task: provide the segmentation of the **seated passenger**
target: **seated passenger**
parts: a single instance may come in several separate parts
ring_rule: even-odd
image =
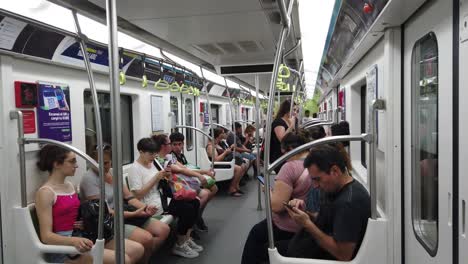
[[[136,198],[141,199],[145,204],[156,207],[155,217],[160,217],[163,212],[161,197],[158,189],[159,183],[163,178],[170,178],[171,174],[170,169],[166,170],[158,170],[153,163],[161,147],[156,144],[151,138],[143,138],[137,143],[137,148],[139,152],[139,157],[134,162],[129,169],[128,176],[130,190],[132,191]],[[190,237],[190,233],[197,217],[200,204],[198,199],[187,201],[171,199],[168,209],[169,213],[179,218],[177,222],[177,240],[172,250],[172,253],[183,257],[191,258],[198,257],[203,248],[195,243]]]
[[[247,165],[249,165],[247,169],[251,167],[250,166],[254,165],[254,171],[256,171],[256,165],[255,159],[256,161],[256,155],[252,154],[252,150],[248,148],[243,144],[246,143],[246,139],[242,134],[242,126],[239,122],[235,122],[235,135],[232,133],[228,133],[226,141],[227,141],[227,144],[231,146],[234,145],[235,147],[236,154],[239,153],[240,157],[249,161]],[[235,143],[234,140],[234,136],[235,138]]]
[[[309,132],[310,137],[312,141],[320,139],[326,137],[326,134],[324,129],[323,126],[316,126],[314,127],[313,127],[308,130]]]
[[[148,263],[153,253],[162,245],[169,235],[170,227],[166,224],[151,217],[156,212],[157,208],[151,205],[146,205],[133,197],[126,184],[123,187],[123,199],[138,210],[132,211],[124,211],[124,224],[125,238],[142,244],[145,248],[145,252],[143,262]],[[88,170],[82,178],[80,184],[80,190],[83,197],[88,200],[96,199],[100,199],[100,181],[98,171],[93,168]],[[111,169],[112,165],[112,154],[110,145],[104,145],[104,157],[105,191],[106,201],[112,214],[114,207],[114,199],[112,182],[113,178]],[[97,148],[92,152],[92,156],[97,162],[99,159]],[[138,218],[146,219],[146,221],[137,220]],[[134,223],[141,222],[138,226]]]
[[[212,170],[200,170],[191,170],[196,173],[194,173],[187,176],[197,177],[204,188],[199,191],[198,196],[200,199],[200,209],[198,218],[196,224],[197,229],[203,232],[207,232],[208,228],[205,223],[202,217],[203,212],[206,207],[207,203],[214,197],[218,190],[216,183],[209,187],[204,176],[205,175],[212,177],[216,176]],[[188,163],[187,159],[183,153],[184,139],[185,139],[183,134],[179,132],[174,132],[169,137],[172,147],[172,155],[175,156],[178,162],[177,165],[185,167]],[[171,166],[173,172],[177,172],[175,167]],[[165,156],[163,152],[158,156]]]
[[[69,181],[65,181],[66,176],[74,176],[75,172],[78,167],[76,157],[74,153],[54,145],[45,145],[38,153],[39,160],[36,164],[41,171],[48,171],[49,175],[47,181],[37,190],[35,201],[36,212],[38,217],[40,238],[44,244],[73,246],[79,251],[83,253],[88,252],[93,246],[93,241],[86,238],[78,237],[72,237],[72,233],[75,228],[80,228],[82,222],[76,222],[79,211],[80,203],[78,196],[73,185]],[[92,263],[92,257],[87,254],[72,256],[68,256],[64,254],[46,254],[46,258],[49,262],[58,263]],[[126,240],[125,243],[125,263],[135,263],[140,260],[144,252],[143,246],[138,243]],[[115,263],[113,248],[114,248],[114,240],[106,241],[103,259],[103,263]]]
[[[215,153],[214,161],[228,161],[232,160],[232,147],[225,150],[220,146],[221,141],[223,140],[224,130],[220,128],[214,129],[214,133],[213,137],[215,141],[215,146],[213,146],[211,141],[209,141],[206,147],[207,154],[211,161],[213,153],[213,147],[214,149],[214,155]],[[230,184],[228,192],[231,196],[238,197],[242,196],[242,192],[240,190],[239,183],[242,176],[244,175],[245,171],[240,165],[234,164],[234,174]]]
[[[303,229],[299,232],[287,243],[278,243],[278,249],[281,254],[291,257],[302,258],[329,259],[333,260],[348,261],[354,258],[359,249],[366,230],[368,219],[371,215],[370,208],[370,197],[364,186],[349,175],[347,171],[345,158],[336,147],[328,145],[313,147],[303,164],[308,170],[312,180],[317,182],[323,195],[320,205],[320,211],[316,219],[304,212],[304,202],[291,201],[289,205],[294,206],[293,210],[287,208],[288,213]]]
[[[245,136],[244,146],[249,149],[252,150],[254,147],[255,141],[255,137],[254,135],[256,131],[256,129],[253,125],[249,125],[245,128],[244,132]]]
[[[297,224],[289,216],[283,203],[288,202],[292,199],[305,199],[308,192],[311,186],[312,181],[303,165],[303,161],[309,152],[306,150],[290,158],[282,167],[275,179],[275,187],[271,193],[271,202],[273,214],[273,230],[275,239],[280,240],[287,240],[300,230],[301,226]],[[267,244],[268,240],[266,219],[253,226],[249,234],[245,244],[242,256],[242,264],[255,263],[261,263],[268,260]],[[284,153],[288,152],[295,148],[307,143],[307,135],[290,132],[283,137],[281,144],[281,148]]]

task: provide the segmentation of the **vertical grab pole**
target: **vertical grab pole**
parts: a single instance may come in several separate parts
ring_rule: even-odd
[[[237,137],[235,133],[235,121],[233,109],[232,104],[232,100],[227,82],[226,78],[224,78],[225,83],[227,91],[227,94],[229,99],[229,103],[231,110],[231,129],[233,134],[234,140],[234,145],[236,146],[237,144]],[[234,150],[233,151],[233,158],[235,162],[236,151],[236,147],[235,146]]]
[[[117,34],[118,27],[117,24],[117,15],[116,0],[106,0],[106,6],[107,24],[109,32],[109,42],[108,46],[109,52],[109,66],[110,74],[111,96],[111,111],[112,145],[112,159],[114,166],[114,187],[113,185],[115,212],[114,218],[115,222],[115,261],[120,264],[124,263],[125,257],[124,232],[122,197],[123,188],[122,165],[122,146],[120,108],[120,94],[119,71],[119,56]]]
[[[204,90],[205,90],[206,98],[208,106],[209,116],[209,124],[211,133],[212,153],[211,163],[211,167],[214,173],[215,152],[215,140],[213,124],[212,119],[212,111],[211,107],[209,94],[208,87],[208,83],[203,74],[203,70],[200,66],[200,69],[203,79],[205,79]]]
[[[256,177],[260,176],[258,175],[260,168],[260,147],[259,132],[261,127],[260,122],[260,107],[259,86],[259,76],[257,73],[255,76],[256,98],[255,106],[256,112],[255,116],[256,130],[255,137],[257,153],[256,152],[256,157],[257,175],[255,175]],[[258,211],[262,210],[261,197],[261,185],[259,181],[258,182],[258,204],[257,209]]]
[[[385,109],[385,101],[381,99],[376,99],[371,103],[372,110],[369,117],[370,121],[369,134],[371,136],[371,140],[369,142],[370,147],[369,154],[369,160],[370,158],[369,167],[369,184],[371,203],[371,218],[375,220],[377,217],[378,212],[377,211],[377,199],[376,164],[377,136],[377,124],[376,119],[377,111]]]
[[[18,139],[17,138],[19,150],[20,176],[20,185],[21,191],[20,195],[21,201],[21,207],[27,207],[26,182],[26,176],[25,153],[24,131],[23,124],[23,115],[22,111],[16,110],[15,111],[11,111],[9,115],[11,120],[17,119]]]
[[[103,152],[103,146],[102,129],[101,120],[98,101],[97,93],[95,85],[94,77],[90,62],[89,56],[87,52],[87,47],[86,43],[87,37],[82,33],[77,14],[74,9],[72,12],[79,41],[84,60],[85,67],[87,72],[93,102],[94,112],[94,116],[96,124],[97,148],[99,160],[98,159],[99,168],[98,173],[100,181],[100,196],[99,211],[98,234],[98,239],[101,240],[103,239],[103,225],[104,217],[105,195],[104,163]]]
[[[282,56],[281,56],[284,44],[288,34],[289,28],[289,20],[286,16],[282,16],[283,24],[278,42],[277,48],[275,53],[274,62],[274,66],[273,70],[270,84],[269,97],[269,103],[268,107],[266,128],[265,133],[266,133],[265,138],[264,165],[265,187],[265,200],[269,247],[270,249],[274,249],[274,240],[272,220],[272,213],[270,191],[270,179],[268,169],[270,155],[269,151],[270,149],[272,116],[273,112],[275,84],[277,80],[279,66]],[[287,14],[285,8],[284,0],[280,0],[279,3],[281,14]],[[295,0],[290,0],[290,7],[294,1]]]

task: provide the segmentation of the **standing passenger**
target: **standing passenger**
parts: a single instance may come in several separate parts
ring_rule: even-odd
[[[281,105],[279,109],[275,119],[272,124],[271,131],[272,131],[271,135],[270,150],[270,159],[269,161],[271,165],[275,161],[282,155],[281,148],[281,142],[284,136],[288,133],[293,131],[295,125],[296,119],[295,114],[290,113],[291,103],[289,100],[285,100]],[[279,165],[275,170],[276,173],[279,173],[282,165]]]

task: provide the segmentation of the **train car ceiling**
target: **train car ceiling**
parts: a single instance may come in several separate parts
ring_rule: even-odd
[[[402,25],[426,0],[404,1],[406,0],[378,0],[374,1],[373,10],[370,14],[366,14],[363,9],[362,1],[353,0],[351,1],[337,1],[334,10],[325,48],[323,54],[320,70],[317,77],[318,83],[323,91],[327,93],[339,84],[339,80],[344,77],[375,44],[383,35],[385,28]]]
[[[220,72],[220,66],[239,67],[253,67],[252,73],[258,73],[255,69],[255,64],[272,64],[276,43],[281,28],[277,1],[261,0],[256,1],[246,0],[232,1],[224,0],[220,1],[210,0],[199,1],[179,0],[170,2],[164,1],[135,0],[130,2],[122,1],[118,2],[119,27],[128,34],[148,41],[158,47],[208,69],[213,69]],[[52,0],[52,2],[67,6],[72,6],[83,13],[101,21],[105,21],[105,2],[98,0]],[[285,46],[286,51],[295,46],[300,37],[297,4],[293,11],[292,26],[291,33]],[[302,58],[301,48],[287,58],[289,66],[297,68]],[[254,78],[237,75],[231,76],[245,86],[255,86]],[[266,77],[264,81],[260,82],[262,87],[267,87],[270,80]]]

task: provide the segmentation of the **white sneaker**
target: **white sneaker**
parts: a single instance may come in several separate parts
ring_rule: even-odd
[[[178,245],[177,241],[172,249],[172,253],[179,256],[187,258],[194,258],[199,256],[198,252],[197,252],[191,248],[187,242],[183,243],[182,245]]]
[[[199,252],[203,251],[204,248],[202,246],[195,243],[191,237],[190,240],[189,238],[187,242],[186,242],[191,249],[197,252]]]

